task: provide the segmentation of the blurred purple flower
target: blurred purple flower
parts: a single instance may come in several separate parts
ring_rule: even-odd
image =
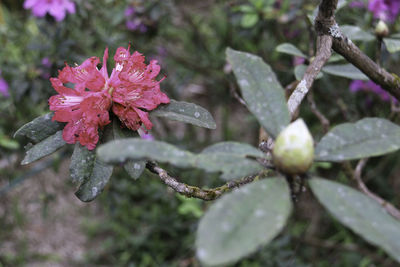
[[[294,56],[293,59],[293,66],[297,66],[303,64],[305,62],[305,58],[297,56]]]
[[[382,20],[388,22],[394,22],[396,18],[400,12],[400,0],[370,0],[368,5],[368,9],[374,14],[374,17]]]
[[[25,0],[23,7],[26,9],[31,9],[34,16],[39,17],[43,17],[47,12],[57,20],[55,21],[62,21],[65,17],[67,12],[72,14],[75,13],[75,3],[70,0]]]
[[[50,68],[52,64],[49,58],[48,57],[44,57],[41,61],[41,63],[44,67],[49,68]]]
[[[362,1],[354,1],[350,3],[349,6],[349,7],[354,8],[362,8],[366,7],[365,3]]]
[[[134,7],[130,6],[129,7],[125,9],[125,17],[129,17],[133,16],[136,12],[136,9]]]
[[[0,94],[1,94],[5,97],[9,97],[9,93],[8,88],[9,88],[7,82],[0,76]],[[1,69],[0,71],[0,75],[1,75]]]
[[[388,102],[392,98],[390,94],[386,91],[384,90],[378,85],[371,81],[367,81],[355,80],[350,85],[350,91],[354,93],[360,91],[371,92],[377,94],[383,101],[387,101]]]
[[[147,31],[147,26],[143,23],[141,18],[138,16],[135,8],[131,6],[130,6],[125,9],[126,24],[125,22],[126,28],[132,31],[139,31],[143,33]]]

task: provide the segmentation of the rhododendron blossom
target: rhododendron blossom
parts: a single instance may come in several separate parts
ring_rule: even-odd
[[[97,66],[100,62],[100,58],[92,57],[84,61],[80,66],[74,67],[67,65],[59,72],[58,78],[51,78],[52,87],[60,94],[53,96],[49,99],[50,110],[55,111],[53,120],[67,123],[63,131],[63,138],[68,143],[74,143],[79,142],[90,150],[94,149],[99,140],[98,129],[110,123],[109,114],[110,108],[118,116],[123,125],[132,130],[138,130],[143,124],[147,130],[152,129],[152,124],[149,119],[147,111],[155,109],[160,103],[169,103],[169,98],[160,91],[159,81],[154,78],[161,72],[156,60],[152,60],[149,65],[144,64],[145,57],[136,51],[131,55],[128,48],[119,47],[114,57],[115,65],[109,77],[107,72],[108,49],[104,52],[102,69],[98,70]],[[67,83],[75,84],[73,89],[63,85]]]
[[[160,103],[169,103],[169,99],[165,94],[160,91],[160,82],[155,79],[161,70],[156,60],[151,60],[149,66],[144,63],[145,57],[137,52],[130,54],[128,49],[119,47],[114,58],[117,64],[115,69],[120,70],[119,76],[119,84],[114,89],[112,94],[113,102],[113,112],[116,114],[126,127],[132,130],[138,130],[142,122],[149,131],[153,126],[149,119],[147,111],[154,110]]]

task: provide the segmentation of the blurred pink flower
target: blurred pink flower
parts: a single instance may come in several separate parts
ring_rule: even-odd
[[[31,9],[34,16],[39,17],[43,17],[47,12],[57,20],[55,21],[62,21],[65,17],[67,12],[72,14],[75,13],[75,3],[70,0],[25,0],[24,5],[24,9]]]

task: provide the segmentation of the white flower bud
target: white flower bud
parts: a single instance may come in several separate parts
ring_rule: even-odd
[[[380,20],[379,21],[375,28],[375,34],[379,37],[385,37],[389,35],[389,31],[388,27],[384,21]]]
[[[314,156],[314,152],[313,139],[306,125],[302,119],[298,119],[285,128],[278,136],[275,141],[275,144],[272,152],[274,164],[281,171],[288,174],[301,174],[306,172],[312,165]]]

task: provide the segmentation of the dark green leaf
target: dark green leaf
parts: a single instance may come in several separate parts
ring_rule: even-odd
[[[133,159],[139,160],[142,159],[152,159],[156,161],[168,163],[181,167],[191,167],[194,163],[195,159],[195,155],[187,151],[182,150],[170,144],[159,141],[151,141],[138,138],[128,138],[124,139],[118,139],[100,146],[97,151],[98,156],[104,161],[110,163],[122,163],[128,160]]]
[[[25,157],[21,163],[23,165],[25,165],[40,159],[54,152],[66,144],[62,137],[62,132],[61,130],[48,137],[35,145],[28,150]]]
[[[104,163],[96,158],[90,175],[81,185],[78,190],[75,194],[81,201],[88,202],[93,200],[101,193],[108,182],[112,174],[113,166]]]
[[[329,65],[323,68],[322,71],[329,74],[336,76],[342,77],[355,80],[369,80],[369,78],[358,69],[351,64],[342,64],[338,65]]]
[[[244,257],[257,250],[259,247],[268,243],[282,230],[290,214],[292,207],[288,185],[283,178],[270,178],[263,180],[251,183],[223,196],[212,205],[200,222],[199,227],[197,232],[196,243],[197,256],[204,265],[223,265],[234,262]]]
[[[294,70],[294,72],[296,80],[300,81],[302,80],[308,66],[303,64],[299,65],[297,65]],[[319,72],[316,78],[317,79],[319,79],[323,77],[323,73],[321,72]]]
[[[374,35],[373,35],[370,33],[364,31],[360,28],[357,26],[348,25],[344,25],[340,27],[340,28],[343,34],[351,40],[354,41],[371,41],[375,39]]]
[[[400,222],[387,213],[386,210],[375,201],[367,196],[347,186],[328,180],[317,178],[311,178],[310,185],[312,190],[322,204],[335,218],[348,227],[367,241],[382,248],[397,261],[400,262]]]
[[[130,160],[128,160],[123,166],[125,170],[132,178],[137,179],[140,177],[144,170],[146,165],[146,161]],[[126,128],[121,128],[121,125],[118,119],[114,119],[113,122],[113,130],[114,138],[115,140],[125,138],[133,137],[137,137],[138,133],[135,131],[130,130]]]
[[[300,57],[307,58],[307,56],[300,50],[295,46],[293,44],[287,43],[282,43],[276,47],[276,51],[278,52],[287,54]]]
[[[14,138],[22,136],[29,138],[32,142],[37,143],[54,134],[63,128],[65,124],[56,121],[52,121],[53,113],[48,113],[43,115],[24,125],[14,134]]]
[[[150,112],[150,115],[160,117],[162,117],[173,120],[192,124],[201,127],[212,129],[216,129],[216,124],[211,114],[205,109],[199,106],[192,103],[183,102],[179,101],[171,100],[169,104],[161,105],[156,109]]]
[[[325,135],[317,145],[315,151],[315,159],[319,161],[342,161],[382,155],[398,150],[400,147],[400,127],[387,120],[379,118],[366,118],[354,123],[346,123],[339,125],[334,128],[326,135]]]
[[[399,51],[400,51],[400,39],[398,39],[384,38],[383,40],[386,46],[387,50],[391,53],[395,53]]]
[[[112,174],[113,170],[113,166],[105,163],[95,155],[94,157],[90,157],[92,167],[89,169],[81,171],[84,179],[78,190],[75,194],[81,201],[88,202],[93,200],[103,191],[109,180]],[[113,139],[113,129],[112,125],[108,125],[104,130],[101,139],[102,143]],[[84,152],[87,156],[90,153]],[[86,169],[86,167],[82,166],[83,167]]]
[[[235,155],[244,157],[248,156],[259,157],[261,158],[267,156],[264,153],[248,144],[236,142],[228,141],[227,142],[223,142],[217,143],[206,148],[202,151],[203,155],[205,153],[214,153],[235,154]]]
[[[222,178],[229,179],[239,178],[248,175],[254,174],[262,170],[262,166],[256,161],[246,158],[242,151],[240,154],[230,153],[202,153],[198,155],[192,153],[178,148],[172,145],[158,141],[149,141],[137,138],[130,138],[128,139],[122,139],[113,141],[99,147],[97,152],[99,157],[107,163],[122,163],[128,160],[142,160],[151,159],[160,162],[169,163],[182,168],[200,168],[210,172],[222,172]],[[256,153],[253,149],[251,154],[256,154],[261,157],[263,154]]]
[[[96,155],[94,151],[90,151],[85,147],[76,142],[74,149],[71,159],[70,168],[70,175],[72,182],[80,184],[85,180],[89,178],[92,172],[95,161]]]
[[[228,48],[226,52],[228,61],[232,66],[242,93],[244,99],[249,109],[257,118],[260,123],[271,136],[275,137],[290,123],[290,117],[286,101],[285,100],[284,91],[270,67],[260,57],[247,53],[236,51]]]
[[[214,153],[197,154],[195,163],[192,167],[196,168],[200,168],[205,170],[209,172],[222,172],[221,178],[227,180],[235,179],[253,174],[260,172],[264,168],[256,161],[252,160],[241,157],[234,154]]]

